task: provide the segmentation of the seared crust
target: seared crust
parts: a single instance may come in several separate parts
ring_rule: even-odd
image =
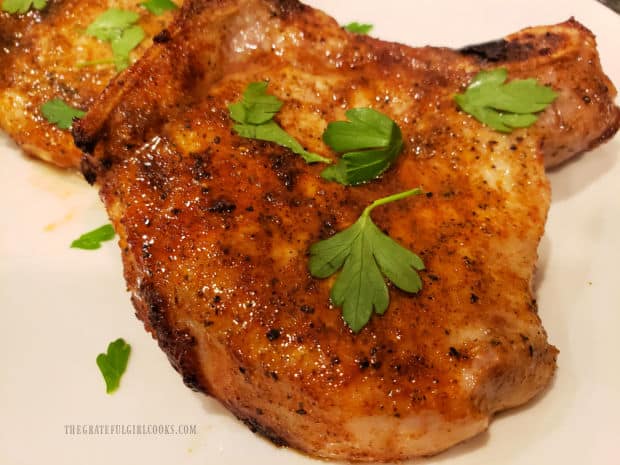
[[[172,12],[156,17],[140,6],[138,1],[118,0],[49,0],[47,7],[41,11],[31,11],[24,15],[13,15],[0,11],[0,116],[0,128],[6,131],[26,153],[63,168],[79,168],[81,153],[75,146],[70,133],[59,129],[45,120],[39,110],[42,104],[55,97],[61,98],[74,107],[86,110],[117,73],[113,65],[80,67],[82,62],[111,58],[110,46],[84,34],[85,30],[94,19],[109,8],[117,8],[135,11],[141,14],[139,24],[145,31],[145,40],[131,55],[138,58],[150,45],[151,38],[172,20]]]
[[[533,44],[530,57],[507,55],[491,64],[474,54],[434,48],[415,49],[347,33],[326,15],[291,0],[197,0],[186,3],[179,18],[137,64],[118,77],[74,130],[77,144],[93,154],[84,158],[83,171],[88,180],[97,182],[120,239],[127,280],[138,314],[190,386],[212,394],[252,428],[280,444],[287,444],[321,457],[355,460],[395,460],[435,453],[484,430],[494,412],[524,403],[546,386],[554,373],[557,350],[547,342],[530,285],[549,203],[549,186],[544,171],[543,154],[576,153],[613,135],[618,125],[618,110],[613,104],[614,89],[600,69],[592,35],[574,21],[551,27],[528,29],[506,40]],[[385,315],[375,317],[355,336],[329,302],[330,280],[314,280],[307,271],[308,247],[351,224],[373,199],[422,185],[427,195],[378,208],[372,218],[390,236],[425,259],[424,290],[415,296],[390,288],[391,304]],[[249,81],[270,80],[269,90],[286,102],[277,117],[280,124],[310,150],[333,157],[320,137],[328,121],[342,119],[347,108],[371,106],[390,115],[400,125],[405,141],[404,152],[380,180],[350,189],[320,179],[321,166],[310,166],[282,147],[236,136],[226,106],[237,100]],[[452,98],[482,67],[507,66],[511,77],[534,77],[558,90],[560,97],[534,127],[507,135],[495,133],[456,109]],[[579,143],[563,132],[564,124],[582,131]],[[586,91],[591,103],[577,109],[573,104]]]

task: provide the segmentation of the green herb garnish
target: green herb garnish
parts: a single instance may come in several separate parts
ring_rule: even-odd
[[[504,67],[488,71],[481,71],[473,79],[464,94],[456,94],[454,98],[459,107],[482,123],[500,132],[510,133],[516,128],[528,127],[534,124],[539,117],[535,114],[542,111],[557,98],[557,93],[547,86],[539,85],[535,79],[515,80],[505,83],[508,73]]]
[[[416,270],[424,270],[424,263],[417,255],[400,245],[384,233],[373,223],[370,214],[376,207],[414,195],[422,194],[421,188],[417,188],[377,200],[365,209],[360,217],[354,224],[330,238],[311,245],[310,252],[309,269],[312,276],[319,278],[327,278],[343,267],[331,290],[330,296],[333,303],[342,308],[343,318],[354,332],[359,332],[368,322],[374,310],[378,314],[383,314],[389,306],[389,292],[383,276],[387,277],[396,286],[406,292],[417,293],[422,287],[422,282]]]
[[[47,4],[47,0],[3,0],[2,5],[2,10],[11,14],[25,14],[32,8],[37,10],[41,10],[45,8]]]
[[[123,31],[120,37],[111,41],[111,46],[114,58],[115,65],[118,71],[121,71],[129,66],[129,59],[130,52],[134,49],[141,43],[145,36],[144,30],[139,26],[131,26]]]
[[[149,11],[149,12],[157,16],[161,15],[168,11],[178,9],[178,6],[170,0],[149,0],[145,2],[139,4]]]
[[[397,124],[387,116],[375,110],[368,108],[359,108],[346,111],[346,116],[349,121],[339,121],[330,123],[323,135],[323,141],[335,151],[344,154],[336,165],[326,168],[321,175],[324,179],[338,182],[345,185],[354,185],[375,179],[387,169],[401,152],[403,145],[402,134]]]
[[[115,232],[111,224],[107,224],[82,235],[71,243],[71,248],[76,248],[88,250],[93,250],[101,248],[101,242],[112,240],[115,236]]]
[[[121,337],[115,341],[110,343],[107,349],[107,353],[101,353],[96,357],[96,362],[102,374],[106,384],[106,392],[110,394],[117,390],[120,384],[120,380],[126,369],[131,350],[131,346],[125,342]]]
[[[134,24],[139,20],[139,14],[135,12],[111,8],[106,11],[99,16],[90,24],[86,30],[86,34],[97,38],[102,41],[111,41],[117,38],[121,35],[122,31],[128,28]]]
[[[113,60],[99,60],[90,62],[82,63],[78,66],[85,66],[97,64],[114,63],[116,67],[117,71],[121,71],[129,66],[129,53],[141,43],[145,35],[143,29],[135,24],[139,19],[139,14],[135,12],[111,8],[100,15],[94,22],[90,24],[86,30],[86,34],[97,38],[102,41],[110,43],[113,54]]]
[[[280,109],[283,103],[275,96],[265,93],[269,82],[253,82],[248,85],[240,102],[229,105],[230,116],[237,124],[233,126],[236,132],[242,137],[273,142],[289,149],[303,158],[308,163],[314,163],[318,162],[331,163],[329,159],[305,150],[298,141],[281,128],[273,119],[275,115]]]
[[[67,104],[60,98],[54,98],[41,105],[40,110],[42,114],[48,122],[54,124],[59,128],[65,130],[69,129],[72,125],[74,119],[82,118],[86,113],[83,111],[72,107]]]
[[[371,24],[362,23],[356,22],[352,22],[344,26],[344,29],[352,33],[364,35],[368,34],[373,28],[374,26]]]

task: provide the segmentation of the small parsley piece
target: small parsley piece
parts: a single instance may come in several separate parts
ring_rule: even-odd
[[[32,8],[37,10],[41,10],[45,8],[47,4],[47,0],[2,0],[2,10],[11,14],[25,14]]]
[[[160,16],[166,12],[178,9],[178,6],[170,0],[149,0],[145,2],[139,4],[149,11],[149,12],[156,16]]]
[[[74,108],[65,103],[61,98],[54,98],[41,105],[40,110],[42,114],[48,122],[54,124],[59,128],[65,130],[70,129],[74,120],[81,118],[86,114],[84,111]]]
[[[111,224],[107,224],[82,235],[71,243],[71,248],[76,248],[88,250],[93,250],[101,248],[101,242],[112,240],[115,236],[115,232]]]
[[[504,67],[488,71],[481,71],[475,76],[465,92],[454,96],[455,101],[462,110],[471,115],[480,122],[500,132],[509,133],[518,128],[528,127],[534,124],[538,118],[537,113],[541,112],[557,98],[558,94],[550,87],[539,85],[535,79],[515,80],[505,83],[508,73]]]
[[[244,92],[242,101],[229,105],[230,115],[236,121],[243,124],[248,124],[259,125],[270,121],[279,111],[284,103],[277,98],[278,97],[265,93],[268,86],[268,82],[254,82],[249,84]]]
[[[120,338],[108,344],[107,353],[101,353],[97,356],[96,361],[105,381],[106,387],[106,393],[110,394],[117,390],[120,384],[120,380],[126,369],[131,350],[131,346],[126,343],[124,339]]]
[[[114,57],[114,62],[118,71],[121,71],[129,66],[129,53],[141,43],[145,36],[143,29],[139,26],[133,26],[124,30],[119,38],[116,38],[111,41],[111,46]]]
[[[344,26],[344,29],[352,33],[363,35],[369,34],[374,27],[372,24],[352,22]]]
[[[403,147],[402,134],[397,124],[387,116],[370,108],[358,108],[346,111],[346,116],[349,121],[337,121],[329,124],[323,135],[324,142],[335,151],[344,154],[336,165],[327,168],[320,174],[324,179],[337,182],[346,185],[355,185],[374,179],[383,173],[392,163],[400,153]]]
[[[310,249],[309,269],[312,276],[319,278],[327,278],[342,268],[332,287],[330,295],[332,302],[337,306],[342,307],[343,318],[352,330],[357,333],[367,324],[374,310],[378,314],[383,314],[389,306],[389,292],[383,276],[387,277],[393,284],[405,292],[416,293],[422,288],[422,282],[416,270],[424,270],[424,263],[417,255],[402,246],[385,234],[373,223],[370,214],[375,207],[423,193],[420,188],[410,190],[377,200],[365,209],[360,217],[353,225],[329,238],[312,245]]]
[[[86,34],[97,38],[102,41],[111,41],[116,38],[120,37],[123,31],[136,23],[139,19],[139,14],[135,12],[113,8],[110,8],[99,16],[90,24],[86,30]]]
[[[318,162],[331,163],[329,159],[305,150],[298,141],[284,130],[273,119],[284,103],[276,97],[265,93],[269,82],[255,82],[248,84],[241,101],[229,105],[230,117],[237,123],[233,126],[236,132],[242,137],[273,142],[289,149],[303,158],[308,163],[314,163]]]
[[[134,24],[139,20],[140,15],[134,12],[112,8],[104,12],[91,23],[86,30],[86,34],[96,38],[104,42],[109,42],[111,46],[113,54],[113,60],[99,60],[77,64],[79,67],[100,64],[114,63],[118,72],[128,67],[129,63],[129,53],[141,43],[145,36],[144,30],[139,26]]]

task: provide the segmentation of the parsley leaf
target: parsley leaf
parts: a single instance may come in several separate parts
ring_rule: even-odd
[[[112,240],[115,236],[115,232],[111,224],[107,224],[82,235],[71,243],[71,248],[78,248],[88,250],[93,250],[101,248],[101,242]]]
[[[233,126],[236,132],[242,137],[273,142],[289,149],[303,158],[308,163],[322,162],[331,163],[329,159],[305,150],[298,141],[281,128],[273,119],[284,103],[276,97],[265,93],[269,82],[254,82],[247,85],[241,101],[229,105],[230,116],[237,124]]]
[[[268,84],[267,82],[254,82],[249,84],[244,92],[242,101],[229,105],[231,117],[237,122],[258,125],[270,121],[281,108],[283,104],[276,96],[267,94],[266,91]]]
[[[97,38],[102,41],[111,41],[120,36],[123,30],[128,28],[138,21],[139,17],[139,13],[113,8],[111,8],[106,11],[96,18],[94,22],[90,24],[86,30],[86,34]]]
[[[131,350],[131,346],[125,342],[121,337],[115,341],[110,343],[107,349],[107,353],[101,353],[96,357],[96,362],[102,374],[106,384],[106,392],[110,394],[117,390],[120,384],[120,380],[126,369]]]
[[[113,62],[116,66],[117,71],[121,71],[129,65],[129,53],[141,43],[145,35],[143,29],[135,24],[139,19],[139,14],[131,11],[122,10],[114,8],[110,8],[99,16],[94,22],[90,24],[86,30],[86,34],[105,42],[110,42],[113,54],[113,60],[99,60],[80,64],[83,66]]]
[[[372,24],[361,23],[357,22],[352,22],[344,26],[343,28],[349,32],[364,35],[368,34],[374,27]]]
[[[47,4],[47,0],[3,0],[2,5],[2,10],[11,14],[25,14],[32,8],[37,10],[41,10],[45,8]]]
[[[324,142],[336,152],[345,152],[337,164],[326,168],[320,175],[325,179],[347,185],[356,185],[376,178],[388,168],[400,153],[403,147],[402,134],[397,124],[387,116],[375,110],[368,108],[359,108],[346,111],[346,116],[349,121],[339,121],[330,123],[323,135]]]
[[[112,40],[111,45],[114,57],[115,64],[118,71],[121,71],[129,66],[129,53],[141,43],[145,36],[143,29],[139,26],[132,26],[122,32],[121,36]]]
[[[54,124],[59,128],[65,130],[69,129],[72,125],[74,119],[83,117],[86,113],[83,111],[72,107],[67,104],[60,98],[54,98],[41,105],[40,110],[42,114],[50,123]]]
[[[274,121],[270,121],[259,125],[243,124],[235,124],[234,128],[240,136],[265,141],[273,142],[284,147],[288,148],[295,153],[301,155],[307,163],[324,162],[329,162],[329,160],[311,152],[307,152],[296,139],[291,136],[285,131]]]
[[[456,94],[454,98],[459,107],[482,123],[500,132],[510,133],[516,128],[528,127],[534,124],[539,117],[535,114],[542,111],[557,98],[557,93],[547,86],[539,85],[535,79],[515,80],[505,84],[508,73],[504,67],[492,70],[479,72],[463,94]]]
[[[402,290],[411,293],[417,293],[422,287],[422,282],[416,270],[424,270],[424,263],[417,255],[403,247],[381,231],[372,221],[370,214],[374,208],[391,202],[422,193],[421,188],[417,188],[377,200],[365,209],[359,219],[351,226],[328,239],[319,242],[311,246],[310,251],[309,269],[312,276],[319,278],[327,278],[342,268],[331,290],[330,296],[333,303],[343,309],[343,318],[354,332],[358,332],[366,325],[374,311],[379,314],[383,314],[389,306],[389,293],[383,276],[387,277],[393,284]]]
[[[140,5],[147,9],[151,13],[157,16],[159,16],[163,14],[167,11],[177,10],[178,6],[170,0],[149,0],[140,4]]]

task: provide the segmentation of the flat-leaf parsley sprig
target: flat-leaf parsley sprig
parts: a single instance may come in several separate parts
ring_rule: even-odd
[[[400,289],[410,293],[417,293],[422,287],[422,282],[417,272],[424,269],[424,263],[417,255],[402,246],[381,231],[373,222],[370,215],[372,210],[382,205],[422,193],[420,187],[377,200],[367,207],[357,221],[351,226],[328,239],[319,242],[311,246],[310,251],[309,269],[312,276],[319,278],[327,278],[342,268],[331,290],[330,296],[333,303],[342,308],[343,318],[354,332],[359,332],[368,322],[374,310],[378,314],[383,314],[389,306],[389,293],[384,276]]]
[[[462,110],[470,114],[479,121],[500,132],[510,133],[516,128],[530,127],[539,119],[537,114],[545,109],[557,98],[558,94],[549,87],[538,84],[535,79],[513,80],[507,83],[508,72],[504,67],[488,71],[481,71],[475,76],[465,92],[454,96],[455,101]]]
[[[346,111],[347,121],[336,121],[329,124],[323,135],[324,142],[337,153],[344,153],[336,165],[327,167],[320,175],[325,179],[347,185],[354,185],[373,180],[387,170],[402,150],[403,146],[402,134],[397,124],[387,116],[380,112],[370,108],[357,108]]]
[[[235,121],[234,130],[242,137],[272,142],[287,148],[299,155],[308,163],[314,163],[318,162],[331,163],[331,160],[314,153],[306,151],[298,141],[284,130],[272,119],[284,104],[276,96],[267,94],[268,82],[251,82],[247,87],[240,102],[229,105],[230,117]]]

